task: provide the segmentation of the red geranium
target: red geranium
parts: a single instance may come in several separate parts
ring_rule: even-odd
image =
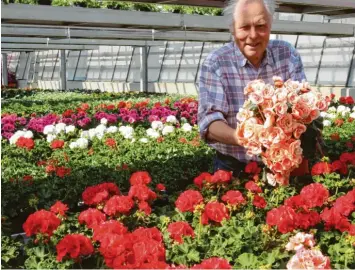
[[[56,175],[61,178],[63,178],[68,175],[70,175],[71,171],[71,169],[69,168],[63,167],[65,166],[60,166],[62,167],[57,167],[56,170]]]
[[[334,161],[331,165],[331,168],[333,172],[339,172],[341,174],[345,175],[349,172],[348,171],[347,165],[339,160]]]
[[[130,184],[133,185],[143,184],[145,185],[150,183],[151,182],[151,178],[148,172],[144,171],[140,171],[133,173],[130,178]]]
[[[296,213],[296,224],[297,228],[300,228],[305,230],[316,225],[321,221],[320,216],[317,212],[313,211],[308,211],[310,212],[302,212]]]
[[[164,185],[160,183],[156,185],[156,189],[159,191],[166,191],[166,189],[165,185]]]
[[[183,243],[183,239],[182,236],[191,236],[193,239],[194,235],[194,231],[190,225],[186,222],[176,222],[169,224],[167,230],[170,234],[170,238],[179,243]]]
[[[156,193],[146,186],[147,185],[141,184],[138,184],[131,186],[129,191],[128,196],[134,199],[134,198],[140,201],[142,201],[155,200],[157,197]]]
[[[216,257],[211,257],[213,258],[205,259],[200,263],[202,264],[195,265],[190,269],[232,269],[232,267],[227,260],[222,258]]]
[[[283,206],[281,206],[273,209],[268,212],[266,218],[266,223],[271,226],[277,226],[279,232],[284,233],[292,232],[297,227],[296,225],[297,215],[295,211],[290,207],[281,205]]]
[[[114,220],[110,220],[102,223],[97,226],[94,227],[94,229],[93,240],[101,242],[103,238],[107,235],[113,234],[120,235],[126,234],[128,231],[128,230],[121,222]]]
[[[202,189],[204,181],[205,182],[211,182],[211,178],[212,176],[211,174],[207,172],[204,172],[202,173],[198,176],[194,178],[194,184],[201,189]]]
[[[65,143],[63,140],[53,140],[51,144],[51,148],[54,149],[59,149],[63,148],[63,147]]]
[[[349,105],[350,105],[354,104],[354,100],[352,96],[348,96],[347,98],[346,96],[345,103]]]
[[[34,148],[35,144],[33,140],[34,139],[29,138],[21,137],[16,141],[16,146],[17,146],[21,148],[27,148],[25,149],[30,150]]]
[[[99,225],[105,221],[106,221],[106,217],[105,214],[95,208],[90,208],[86,210],[81,212],[78,218],[79,223],[82,224],[86,224],[88,228],[92,229]]]
[[[57,201],[54,205],[51,206],[50,211],[56,214],[58,214],[62,216],[65,216],[65,212],[69,209],[67,204],[62,203],[61,201]]]
[[[177,207],[180,212],[193,212],[196,206],[202,202],[203,202],[203,198],[199,191],[191,190],[187,190],[182,193],[179,196],[175,202],[176,209]]]
[[[259,174],[261,172],[261,168],[258,166],[257,162],[253,161],[253,162],[248,163],[245,168],[245,172],[251,174]]]
[[[339,127],[343,125],[344,121],[341,119],[336,119],[334,122],[335,125]]]
[[[216,184],[222,183],[221,184],[227,183],[231,180],[232,176],[232,172],[231,171],[219,170],[212,175],[212,176],[209,183]]]
[[[246,201],[241,192],[237,190],[228,190],[222,197],[222,201],[223,201],[231,205],[235,205],[244,204]]]
[[[325,162],[317,162],[312,168],[311,172],[312,176],[317,175],[326,174],[330,174],[332,172],[330,164]]]
[[[139,210],[143,211],[146,215],[150,215],[152,211],[152,210],[149,204],[145,201],[142,201],[138,203],[138,206]]]
[[[60,219],[53,213],[49,211],[43,210],[39,210],[29,216],[26,221],[23,225],[23,228],[27,236],[29,237],[35,234],[41,233],[50,236],[54,233],[52,232],[57,229],[57,228],[60,224]]]
[[[250,191],[253,192],[258,193],[262,193],[262,189],[253,181],[249,181],[245,184],[245,188]]]
[[[339,141],[340,139],[340,137],[338,133],[334,133],[330,135],[331,140],[335,141]]]
[[[253,205],[258,208],[262,208],[262,209],[266,207],[267,203],[265,199],[262,197],[258,195],[254,195],[253,201]]]
[[[228,211],[228,210],[224,204],[223,203],[215,202],[210,202],[206,204],[201,220],[204,225],[208,224],[209,220],[211,220],[218,223],[222,222],[225,219],[229,219],[230,217]]]
[[[124,214],[128,214],[133,207],[134,207],[134,203],[130,196],[119,196],[115,195],[108,200],[103,210],[107,215],[112,216],[118,214],[116,213]]]
[[[163,239],[162,233],[161,233],[159,229],[155,227],[149,228],[139,227],[139,228],[135,230],[132,234],[134,237],[139,238],[147,238],[152,239],[161,243],[162,243]]]
[[[62,116],[67,118],[71,117],[71,116],[74,112],[75,111],[69,109],[65,111],[62,113]]]
[[[64,257],[68,254],[72,259],[77,258],[81,255],[86,256],[91,254],[94,252],[94,248],[89,238],[83,235],[79,234],[68,234],[58,243],[56,247],[57,251],[57,261],[61,262],[63,258]]]
[[[105,144],[111,148],[115,148],[116,146],[116,140],[112,138],[107,138],[105,142]]]
[[[329,197],[329,192],[322,184],[318,183],[313,183],[302,188],[300,194],[303,198],[309,208],[318,207],[316,206],[321,207],[327,201]]]
[[[114,195],[118,195],[121,193],[120,192],[116,184],[112,183],[104,183],[86,188],[82,194],[82,197],[85,204],[90,205],[97,205],[107,200],[110,196]]]
[[[342,153],[339,158],[341,162],[348,164],[350,164],[355,165],[355,152],[350,153],[346,152],[347,153]]]

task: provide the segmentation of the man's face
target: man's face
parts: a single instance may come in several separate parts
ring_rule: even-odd
[[[244,55],[254,66],[258,67],[260,64],[269,41],[271,29],[271,20],[270,16],[262,2],[263,1],[249,1],[249,2],[241,0],[237,5],[234,17],[234,39],[239,48]]]

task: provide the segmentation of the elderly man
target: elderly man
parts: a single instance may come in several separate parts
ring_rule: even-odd
[[[231,0],[225,11],[225,15],[230,17],[231,31],[234,41],[212,52],[205,60],[201,68],[199,91],[199,100],[198,121],[201,137],[207,141],[217,152],[214,162],[214,170],[222,169],[232,171],[235,177],[243,169],[248,159],[245,149],[238,145],[236,131],[237,122],[236,115],[238,111],[242,106],[245,100],[243,92],[248,82],[257,79],[261,79],[268,83],[273,83],[272,76],[278,76],[285,80],[289,79],[300,81],[306,79],[300,55],[289,43],[279,40],[270,40],[270,35],[275,3],[271,0]]]

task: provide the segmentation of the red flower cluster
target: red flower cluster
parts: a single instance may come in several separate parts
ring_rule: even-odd
[[[179,196],[175,202],[175,205],[177,209],[181,212],[193,212],[196,206],[201,203],[203,202],[203,198],[199,191],[191,190],[187,190],[182,193]]]
[[[200,189],[205,185],[203,184],[208,184],[212,185],[227,184],[231,181],[232,177],[232,172],[223,170],[218,170],[212,175],[206,172],[201,173],[199,176],[194,179],[194,184],[200,188]]]
[[[106,237],[110,237],[112,233],[113,234],[120,235],[127,234],[128,230],[121,222],[114,220],[110,220],[105,222],[104,222],[95,227],[94,226],[94,231],[93,240],[95,241],[102,242]]]
[[[86,256],[91,254],[94,252],[94,248],[89,238],[83,235],[79,234],[71,234],[67,235],[58,243],[56,247],[57,251],[57,261],[61,262],[63,258],[64,257],[68,254],[72,259],[77,258],[81,255]]]
[[[228,190],[222,197],[222,201],[229,204],[230,205],[237,205],[244,204],[246,201],[241,192],[237,190]]]
[[[354,104],[354,99],[350,96],[346,96],[348,97],[341,97],[339,98],[339,102],[342,104],[346,104],[350,105]]]
[[[160,231],[156,228],[139,228],[133,232],[121,235],[113,234],[109,237],[105,237],[101,243],[100,249],[99,249],[105,260],[106,265],[111,268],[123,268],[127,269],[148,268],[167,268],[168,266],[165,260],[165,249]]]
[[[157,197],[156,193],[150,189],[150,188],[143,184],[138,184],[136,185],[132,185],[129,191],[128,196],[132,198],[133,200],[134,198],[136,199],[140,202],[144,201],[148,201],[155,200]]]
[[[355,188],[354,190],[349,191],[346,195],[339,197],[331,208],[325,208],[321,214],[321,218],[325,223],[325,229],[328,230],[333,227],[343,232],[347,231],[351,235],[355,236],[355,225],[350,223],[347,217],[355,210]]]
[[[53,231],[57,229],[57,228],[60,224],[60,219],[53,213],[49,211],[43,210],[39,210],[29,216],[26,221],[23,225],[23,228],[25,232],[28,237],[39,233],[46,234],[50,237],[53,233]]]
[[[351,152],[351,153],[346,152],[341,154],[339,160],[340,158],[340,161],[346,164],[348,164],[355,165],[355,152]]]
[[[51,148],[54,149],[59,149],[63,148],[63,147],[65,143],[63,140],[53,140],[51,144]]]
[[[245,188],[250,191],[256,193],[262,193],[262,189],[253,181],[249,181],[245,184]]]
[[[254,195],[253,200],[253,205],[258,208],[262,208],[261,209],[265,208],[267,204],[266,200],[262,197],[258,195]]]
[[[71,169],[69,168],[67,168],[63,166],[59,167],[58,166],[55,170],[57,171],[55,171],[57,176],[61,178],[63,178],[68,175],[70,175],[71,171]]]
[[[104,209],[103,209],[106,214],[110,216],[113,216],[117,214],[123,214],[127,215],[134,206],[134,202],[130,196],[120,196],[116,195],[112,197],[106,202]]]
[[[232,269],[232,267],[226,259],[215,257],[211,257],[213,258],[206,259],[201,262],[201,264],[194,265],[191,269]]]
[[[132,174],[129,181],[132,186],[135,185],[140,185],[138,184],[146,185],[150,183],[151,182],[151,178],[148,172],[144,171],[139,171]]]
[[[84,224],[84,222],[87,226],[87,227],[92,229],[106,221],[106,217],[105,214],[95,208],[90,208],[86,210],[81,212],[78,218],[78,220],[80,224]]]
[[[326,162],[318,162],[312,167],[311,174],[312,176],[316,175],[329,174],[332,172],[330,164]]]
[[[259,167],[257,162],[253,161],[253,162],[248,163],[245,168],[245,172],[251,174],[259,174],[261,172],[261,168]]]
[[[111,196],[120,194],[120,192],[116,184],[112,183],[104,183],[86,188],[82,194],[82,197],[85,204],[90,205],[97,205],[105,201]]]
[[[159,191],[166,191],[166,189],[165,185],[164,185],[160,183],[156,185],[156,189]]]
[[[310,208],[317,207],[321,207],[328,200],[329,194],[328,190],[321,184],[317,183],[308,185],[301,190],[300,195],[294,196],[287,199],[282,206],[273,209],[267,213],[266,221],[268,225],[273,226],[277,226],[279,231],[282,233],[287,233],[299,228],[306,229],[319,223],[320,221],[320,215],[315,211],[311,211]]]
[[[169,224],[167,230],[170,234],[170,238],[179,243],[183,243],[183,236],[191,236],[193,239],[194,235],[194,231],[190,225],[186,222],[176,222]]]
[[[20,147],[21,148],[27,148],[25,149],[29,150],[33,149],[35,145],[34,140],[30,138],[20,137],[16,142],[16,146]]]
[[[65,216],[65,212],[70,208],[67,207],[69,206],[65,204],[60,201],[57,201],[55,204],[50,207],[50,211],[56,214],[59,214],[61,216]]]
[[[105,142],[105,144],[111,148],[115,148],[116,146],[116,140],[112,138],[107,138]]]
[[[347,165],[343,162],[339,161],[341,160],[337,160],[333,162],[332,162],[331,166],[331,170],[334,172],[339,172],[341,174],[346,175],[348,173],[348,169]]]
[[[201,222],[203,225],[207,225],[209,221],[210,220],[219,223],[223,221],[224,219],[228,219],[230,218],[227,207],[222,203],[216,202],[208,202],[205,207],[204,211],[201,218]]]

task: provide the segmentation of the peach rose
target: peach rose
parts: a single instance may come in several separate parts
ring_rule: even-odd
[[[286,102],[279,102],[275,104],[273,110],[274,108],[275,113],[278,115],[283,115],[287,113],[288,107]]]
[[[294,138],[299,139],[300,137],[306,130],[307,129],[305,125],[302,124],[297,122],[293,122],[293,134]]]
[[[270,98],[271,100],[273,96],[275,91],[273,87],[268,85],[266,86],[262,89],[261,94],[263,98],[269,100]]]
[[[292,104],[296,104],[298,102],[299,98],[298,94],[296,92],[292,91],[290,92],[289,93],[287,97],[288,98],[288,102]]]
[[[285,88],[280,88],[276,90],[272,98],[273,102],[276,103],[285,103],[287,102],[288,90]]]
[[[295,119],[300,120],[308,119],[307,118],[312,110],[308,107],[308,105],[300,101],[296,103],[292,109],[292,115]]]
[[[272,109],[265,109],[263,112],[263,113],[265,117],[265,121],[263,126],[266,130],[267,129],[271,127],[274,126],[275,120],[275,114]]]
[[[246,146],[247,150],[247,154],[250,155],[257,155],[261,154],[262,150],[261,146],[262,146],[260,142],[253,140],[249,140]]]
[[[252,117],[254,113],[252,113],[254,112],[243,108],[240,108],[238,113],[236,117],[239,122],[243,122]]]
[[[279,143],[286,138],[286,136],[282,129],[279,127],[272,127],[269,134],[269,140],[272,144],[276,144]]]
[[[249,98],[253,104],[257,104],[258,105],[262,103],[263,103],[264,100],[262,96],[259,94],[255,92],[251,92],[253,93],[249,94]]]
[[[292,133],[293,129],[293,119],[292,115],[287,113],[279,117],[276,123],[277,123],[277,126],[281,128],[285,133],[285,134],[289,134]]]

